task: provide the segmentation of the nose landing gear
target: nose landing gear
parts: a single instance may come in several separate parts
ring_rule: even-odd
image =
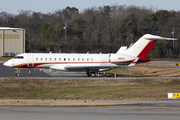
[[[17,77],[21,76],[20,75],[20,69],[17,68],[15,72]]]
[[[49,68],[49,74],[52,74],[52,69]]]

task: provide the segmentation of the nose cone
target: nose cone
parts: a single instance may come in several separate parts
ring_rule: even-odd
[[[9,67],[13,67],[12,63],[8,61],[6,62],[2,65]]]

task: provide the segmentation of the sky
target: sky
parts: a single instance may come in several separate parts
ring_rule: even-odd
[[[0,0],[0,12],[6,11],[4,12],[10,13],[15,15],[19,14],[20,10],[31,10],[35,12],[40,12],[46,14],[55,12],[55,11],[64,9],[68,6],[73,7],[77,7],[75,8],[79,9],[79,12],[83,12],[83,10],[88,8],[101,6],[102,7],[107,5],[111,6],[112,5],[125,5],[129,6],[131,5],[140,6],[145,6],[149,8],[150,8],[152,5],[154,9],[159,10],[171,10],[180,11],[180,0]]]

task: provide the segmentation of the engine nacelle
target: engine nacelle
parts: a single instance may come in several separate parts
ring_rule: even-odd
[[[111,63],[120,64],[124,63],[128,63],[128,65],[130,61],[131,63],[135,58],[136,57],[126,55],[112,54],[111,54],[110,58],[109,58]]]

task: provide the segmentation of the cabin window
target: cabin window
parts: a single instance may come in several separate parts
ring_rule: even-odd
[[[66,61],[66,58],[64,58],[64,61]]]
[[[54,61],[56,61],[56,58],[54,58]]]
[[[61,58],[59,58],[59,61],[61,61]]]
[[[53,58],[50,58],[50,62],[52,59]]]
[[[36,58],[36,61],[38,61],[38,58]]]
[[[91,61],[93,61],[93,58],[91,58]]]
[[[89,58],[87,58],[87,61],[89,61]]]
[[[68,58],[68,61],[70,61],[70,58]]]
[[[47,61],[47,58],[45,58],[45,61]]]
[[[44,58],[41,58],[41,62],[43,59]]]
[[[80,61],[80,58],[78,58],[78,61]]]
[[[84,58],[82,58],[82,61],[84,61]]]
[[[73,61],[75,61],[75,58],[73,58]]]

